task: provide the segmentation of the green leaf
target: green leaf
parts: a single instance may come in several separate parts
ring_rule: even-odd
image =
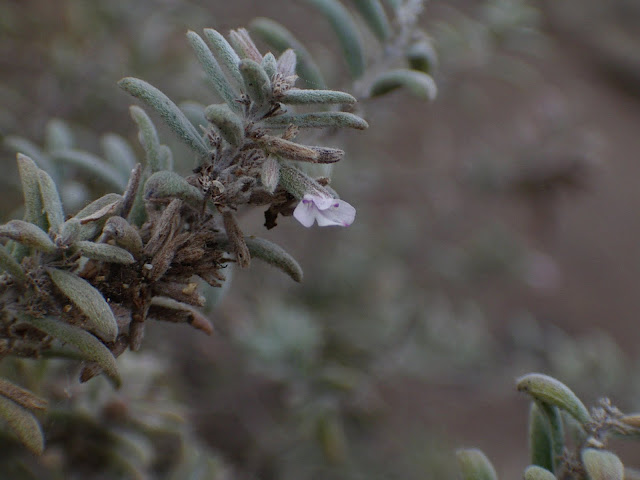
[[[314,62],[312,57],[301,42],[296,39],[295,36],[284,27],[275,21],[265,18],[257,18],[250,23],[250,28],[251,32],[260,37],[268,44],[280,53],[290,48],[294,50],[297,58],[297,72],[300,77],[306,84],[309,88],[326,88],[326,84],[318,67]]]
[[[130,145],[124,138],[116,134],[110,133],[102,136],[101,141],[102,148],[106,159],[109,163],[118,169],[118,171],[124,175],[128,176],[137,163],[137,158]]]
[[[353,128],[361,130],[368,128],[367,122],[356,115],[345,112],[314,112],[316,113],[292,114],[285,114],[268,118],[262,122],[267,128],[287,128],[292,125],[302,128]]]
[[[261,65],[267,74],[268,78],[273,79],[278,71],[277,60],[273,53],[269,52],[264,55]]]
[[[258,63],[250,59],[242,59],[239,66],[246,92],[254,103],[258,106],[269,106],[272,95],[271,83],[269,77],[263,67]]]
[[[66,123],[59,119],[51,119],[47,124],[45,134],[45,149],[50,152],[56,150],[69,149],[73,147],[74,141],[73,135],[71,130]]]
[[[341,46],[352,77],[357,78],[363,74],[365,69],[365,63],[362,42],[359,36],[359,30],[353,19],[346,8],[338,0],[304,0],[319,10],[327,19],[331,25],[337,36]]]
[[[532,464],[537,465],[553,472],[554,471],[553,444],[548,420],[546,415],[534,401],[531,405],[529,416],[529,446]]]
[[[551,443],[551,453],[552,468],[548,469],[554,472],[556,471],[563,457],[565,445],[565,436],[561,413],[558,407],[536,399],[536,401],[539,411],[545,416],[549,431],[549,436]]]
[[[234,147],[238,147],[244,142],[244,126],[241,118],[237,115],[225,104],[213,104],[205,108],[205,118],[216,127],[220,134],[228,143]]]
[[[291,255],[278,245],[274,243],[264,239],[251,236],[246,236],[245,241],[252,258],[258,258],[288,274],[294,281],[301,282],[303,278],[303,271],[299,264]]]
[[[147,164],[153,173],[154,172],[162,170],[160,163],[160,144],[155,126],[152,121],[143,109],[134,105],[129,108],[130,114],[137,125],[139,130],[138,139],[145,152]]]
[[[423,72],[429,74],[433,72],[437,66],[438,62],[437,54],[432,44],[426,38],[411,45],[407,51],[407,59],[411,69]]]
[[[353,0],[355,7],[376,37],[383,43],[389,39],[391,32],[391,28],[386,14],[379,0]]]
[[[58,248],[43,230],[32,223],[20,220],[12,220],[4,225],[0,225],[0,237],[7,238],[29,247],[48,253],[54,253]]]
[[[456,454],[461,471],[463,480],[497,480],[498,478],[493,466],[483,452],[477,449],[461,449],[456,452]]]
[[[584,425],[592,421],[591,417],[583,403],[579,399],[569,388],[559,381],[551,377],[541,374],[534,373],[523,376],[517,380],[517,387],[518,391],[525,392],[533,398],[548,404],[556,406],[566,411]]]
[[[582,449],[581,455],[583,464],[590,480],[624,480],[624,466],[620,460],[616,455],[609,451],[590,448]]]
[[[84,151],[69,149],[65,150],[57,151],[52,152],[52,158],[56,161],[62,162],[73,166],[83,171],[84,173],[97,180],[97,182],[105,184],[105,188],[120,190],[124,189],[126,185],[127,175],[124,175],[115,168],[105,162],[99,157]]]
[[[302,199],[305,194],[313,194],[331,198],[333,195],[316,181],[298,169],[290,165],[282,164],[280,168],[280,183],[285,190],[298,199]]]
[[[401,69],[386,71],[381,74],[373,81],[370,92],[371,97],[379,96],[402,87],[406,88],[416,96],[423,100],[430,101],[434,100],[437,95],[437,87],[432,77],[426,73],[415,70]]]
[[[66,271],[55,269],[48,269],[47,271],[51,279],[57,288],[77,306],[87,318],[87,328],[105,341],[110,342],[114,342],[118,334],[118,326],[114,315],[111,309],[101,293],[88,282],[75,274]]]
[[[81,252],[83,256],[96,260],[105,261],[110,263],[127,264],[135,263],[135,259],[131,253],[124,249],[119,247],[103,243],[97,243],[89,241],[78,241],[73,244],[74,248]]]
[[[230,75],[234,78],[238,85],[241,85],[243,80],[239,70],[240,57],[238,55],[224,37],[218,32],[212,29],[204,29],[204,35],[206,40],[225,67]]]
[[[120,387],[121,381],[117,368],[116,361],[112,354],[102,342],[90,333],[79,327],[68,324],[62,321],[49,318],[34,318],[25,316],[21,318],[47,334],[62,341],[74,346],[83,354],[84,358],[88,361],[96,362],[105,372],[113,382],[116,387]]]
[[[238,96],[231,85],[228,81],[216,59],[204,40],[195,32],[189,30],[187,37],[192,47],[201,66],[205,72],[209,83],[217,94],[233,109],[238,109],[240,105],[237,101]]]
[[[357,101],[355,97],[347,93],[343,92],[328,90],[313,90],[292,88],[284,92],[278,99],[281,102],[285,104],[300,104],[304,105],[311,104],[355,104]]]
[[[46,410],[48,402],[29,391],[12,383],[5,379],[0,379],[0,395],[1,395],[11,400],[24,408],[31,410]]]
[[[44,437],[39,422],[32,413],[7,398],[0,396],[0,416],[17,436],[21,443],[31,451],[37,455],[43,454],[44,446]]]
[[[61,226],[64,222],[64,215],[63,206],[55,183],[51,177],[43,170],[39,170],[39,184],[43,208],[47,218],[50,230],[54,232],[59,232]]]
[[[557,480],[555,475],[553,473],[546,469],[536,465],[531,465],[525,469],[524,474],[524,480]]]
[[[54,165],[48,155],[32,142],[21,137],[11,135],[4,138],[4,142],[7,147],[32,159],[38,167],[43,169],[51,174],[56,178],[57,171]]]
[[[189,121],[181,110],[162,92],[145,81],[135,78],[127,77],[119,81],[118,85],[132,95],[138,98],[154,109],[185,144],[193,150],[201,157],[207,157],[209,154],[209,149],[195,128]]]
[[[43,212],[43,206],[40,193],[38,168],[33,160],[25,155],[18,153],[17,157],[19,174],[21,179],[25,205],[25,209],[24,220],[44,229],[46,226],[46,218]]]
[[[27,280],[27,278],[21,266],[7,251],[5,246],[0,245],[0,269],[1,269],[9,273],[17,283],[24,285]]]
[[[161,171],[153,174],[147,181],[144,188],[144,199],[158,199],[177,198],[181,199],[195,207],[201,206],[204,201],[204,197],[201,191],[189,183],[181,176],[176,173],[168,171]]]
[[[65,222],[61,228],[61,236],[62,242],[66,245],[70,245],[76,241],[89,240],[94,238],[101,230],[106,220],[111,216],[120,214],[123,202],[123,198],[120,194],[110,193],[94,201],[85,207],[73,217]]]

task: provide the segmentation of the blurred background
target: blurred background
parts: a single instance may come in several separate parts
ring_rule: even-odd
[[[440,61],[433,74],[440,90],[436,102],[422,103],[403,90],[360,105],[370,130],[322,138],[326,145],[342,147],[348,154],[334,172],[333,185],[359,212],[350,229],[306,229],[288,217],[275,230],[265,231],[262,211],[246,212],[243,231],[276,241],[296,257],[306,272],[302,285],[294,284],[279,272],[254,262],[249,271],[236,271],[220,303],[208,311],[219,331],[211,338],[170,325],[154,325],[142,349],[165,357],[167,374],[198,435],[238,478],[285,479],[455,478],[454,448],[472,446],[484,449],[503,478],[516,478],[528,463],[526,431],[529,402],[513,390],[515,377],[535,370],[553,375],[572,387],[587,404],[606,394],[624,411],[640,411],[640,381],[638,357],[640,296],[635,285],[640,275],[640,188],[640,3],[634,1],[431,0],[419,23],[430,36]],[[0,0],[0,136],[20,135],[42,145],[47,122],[56,117],[70,124],[81,148],[99,153],[99,136],[111,131],[124,136],[141,152],[127,107],[134,102],[115,85],[122,76],[142,77],[177,101],[212,102],[183,33],[212,26],[225,33],[260,15],[276,19],[297,35],[314,55],[332,88],[350,89],[347,71],[328,23],[303,1],[120,0],[98,3],[75,0]],[[3,216],[11,219],[22,199],[12,150],[4,149]],[[174,147],[179,171],[188,172],[193,160],[162,127],[160,140]],[[628,448],[620,454],[629,466],[640,467],[637,453]],[[77,178],[94,197],[106,187]]]

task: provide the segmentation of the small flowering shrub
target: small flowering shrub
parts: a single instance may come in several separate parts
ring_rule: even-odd
[[[308,130],[367,129],[367,122],[354,112],[358,98],[376,97],[403,86],[426,101],[435,96],[435,83],[426,72],[433,63],[433,51],[420,48],[411,54],[413,68],[394,68],[410,48],[426,44],[428,38],[414,26],[422,1],[392,2],[388,10],[399,18],[393,27],[380,2],[356,2],[354,8],[380,44],[389,46],[377,63],[367,63],[364,45],[351,13],[337,0],[308,1],[335,28],[350,74],[357,86],[356,96],[326,88],[322,75],[307,51],[286,29],[272,20],[258,19],[247,29],[232,30],[227,39],[214,29],[205,29],[203,37],[191,31],[186,35],[218,103],[181,108],[158,89],[143,80],[129,77],[120,80],[119,87],[152,109],[191,152],[192,172],[185,177],[174,171],[174,165],[187,163],[161,142],[151,117],[139,105],[130,108],[146,158],[140,163],[126,141],[115,135],[103,136],[104,159],[75,147],[71,131],[61,122],[50,123],[44,149],[16,136],[6,142],[17,150],[18,168],[24,196],[24,216],[0,226],[0,303],[0,350],[3,358],[38,359],[46,369],[51,361],[79,361],[81,383],[103,374],[117,388],[127,392],[129,380],[115,359],[128,350],[139,350],[150,321],[183,323],[211,335],[215,327],[201,311],[208,294],[203,285],[218,289],[226,282],[230,264],[246,269],[255,258],[267,262],[299,282],[303,277],[301,266],[283,248],[267,240],[243,232],[237,214],[252,206],[264,209],[264,227],[275,228],[282,217],[294,216],[303,226],[350,226],[357,211],[331,188],[329,177],[310,174],[307,165],[334,165],[345,155],[339,148],[299,142]],[[126,472],[140,479],[146,475],[182,471],[183,461],[163,463],[163,450],[159,445],[165,432],[183,439],[183,444],[197,444],[185,430],[174,426],[166,415],[136,414],[131,402],[135,397],[147,402],[155,388],[109,398],[93,399],[94,412],[85,410],[80,403],[70,403],[57,414],[47,404],[57,405],[60,398],[32,378],[0,380],[0,416],[25,448],[38,455],[45,451],[44,433],[35,412],[48,412],[53,424],[45,423],[47,437],[57,448],[51,459],[64,471],[88,475],[96,471]],[[82,171],[113,192],[83,205],[75,205],[62,187],[70,171]],[[73,455],[87,447],[99,452],[95,461],[84,463]],[[151,448],[145,454],[125,446],[130,436]],[[278,53],[261,53],[251,36],[260,37]],[[296,88],[299,74],[311,88]],[[84,447],[71,432],[90,439]],[[202,462],[196,462],[194,470],[203,472]],[[33,391],[17,386],[29,383]]]

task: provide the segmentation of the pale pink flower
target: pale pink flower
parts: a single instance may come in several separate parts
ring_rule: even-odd
[[[304,227],[311,227],[316,220],[319,226],[329,226],[333,225],[344,226],[348,226],[352,224],[355,218],[356,211],[354,207],[345,201],[325,196],[306,194],[294,210],[293,215]]]

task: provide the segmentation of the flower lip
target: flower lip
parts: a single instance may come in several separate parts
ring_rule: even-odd
[[[322,195],[306,194],[293,212],[294,217],[305,227],[311,227],[317,220],[318,226],[348,226],[352,224],[355,218],[356,209],[346,201]]]

